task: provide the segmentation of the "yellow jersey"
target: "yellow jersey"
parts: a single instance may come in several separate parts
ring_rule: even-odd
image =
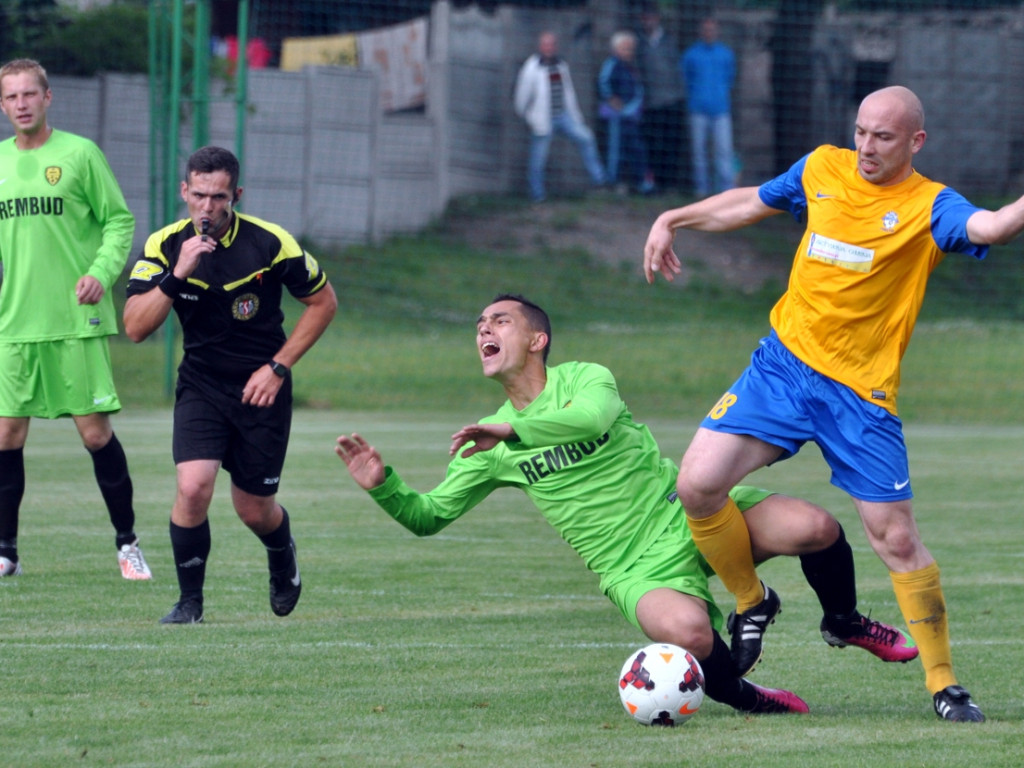
[[[901,363],[923,302],[928,277],[948,252],[960,252],[984,259],[989,247],[971,244],[966,233],[966,220],[979,209],[956,192],[917,173],[893,186],[876,186],[859,175],[856,151],[823,145],[805,157],[784,174],[762,185],[758,193],[765,204],[806,218],[806,229],[794,259],[787,289],[771,311],[771,324],[782,343],[797,357],[818,372],[851,388],[862,398],[876,403],[895,415]]]

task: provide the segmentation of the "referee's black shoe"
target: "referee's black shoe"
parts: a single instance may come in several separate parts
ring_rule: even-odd
[[[299,568],[297,562],[295,542],[292,538],[289,545],[291,552],[291,562],[285,570],[270,572],[269,595],[271,608],[276,616],[286,616],[292,612],[298,602],[301,592],[301,581]]]
[[[194,624],[203,622],[203,604],[201,600],[194,598],[186,598],[175,604],[172,609],[167,615],[160,619],[160,624]]]
[[[737,676],[742,677],[748,674],[756,665],[762,656],[763,648],[763,638],[769,624],[773,623],[777,614],[781,611],[781,602],[776,592],[762,582],[764,597],[760,603],[745,612],[738,614],[734,611],[728,617],[727,628],[731,636],[731,657]]]

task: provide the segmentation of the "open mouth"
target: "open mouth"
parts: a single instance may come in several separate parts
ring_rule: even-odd
[[[482,355],[485,359],[493,356],[500,352],[500,346],[495,342],[489,341],[480,346]]]

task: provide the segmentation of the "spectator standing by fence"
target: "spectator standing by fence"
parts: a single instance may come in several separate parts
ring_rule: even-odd
[[[735,163],[732,132],[731,103],[731,92],[735,82],[736,70],[735,56],[731,49],[719,40],[719,28],[716,19],[706,18],[700,24],[700,39],[687,49],[680,60],[681,74],[686,87],[691,139],[694,191],[697,197],[705,197],[713,192],[724,191],[735,187]],[[709,140],[712,150],[709,163],[708,147]]]
[[[635,60],[637,41],[635,34],[629,31],[618,31],[611,37],[611,56],[606,59],[601,68],[598,80],[598,89],[601,100],[600,115],[607,123],[607,176],[610,183],[620,182],[620,165],[627,164],[632,172],[635,189],[642,194],[648,194],[654,191],[654,180],[648,164],[647,151],[641,132],[644,98],[644,89]]]
[[[515,113],[526,121],[531,131],[527,176],[530,195],[536,203],[546,200],[545,173],[552,140],[556,133],[562,133],[576,145],[593,185],[602,186],[606,180],[593,132],[586,124],[579,107],[567,62],[559,56],[557,36],[553,32],[545,31],[538,37],[538,50],[525,61],[518,73],[514,96]]]
[[[661,15],[656,5],[650,4],[644,8],[640,16],[641,32],[638,38],[638,61],[645,93],[642,132],[655,182],[661,191],[682,187],[681,171],[683,140],[684,108],[684,92],[678,70],[680,54],[678,47],[663,25]]]

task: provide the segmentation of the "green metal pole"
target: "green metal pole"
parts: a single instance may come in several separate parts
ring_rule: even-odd
[[[195,0],[195,31],[194,36],[192,97],[194,108],[193,115],[194,149],[205,146],[209,143],[209,76],[211,15],[210,0]]]
[[[244,151],[247,105],[248,64],[247,57],[249,21],[249,0],[239,0],[237,37],[238,41],[238,58],[236,74],[236,133],[235,146],[241,169],[245,168]]]
[[[167,167],[167,172],[164,178],[165,186],[163,224],[175,221],[177,208],[178,169],[180,128],[179,122],[181,97],[183,28],[183,0],[173,0],[171,31],[172,41],[170,53],[171,62],[166,104],[166,113],[164,117],[166,127],[164,160]],[[164,324],[165,356],[164,375],[165,395],[169,396],[173,392],[175,347],[175,324],[170,316]]]
[[[158,49],[161,38],[159,34],[159,2],[154,2],[149,6],[148,21],[148,49],[150,126],[149,153],[148,161],[149,171],[149,220],[152,224],[158,221],[159,184],[161,180],[157,149],[162,135],[160,103],[163,97],[162,87],[165,74],[161,71],[161,60]]]

